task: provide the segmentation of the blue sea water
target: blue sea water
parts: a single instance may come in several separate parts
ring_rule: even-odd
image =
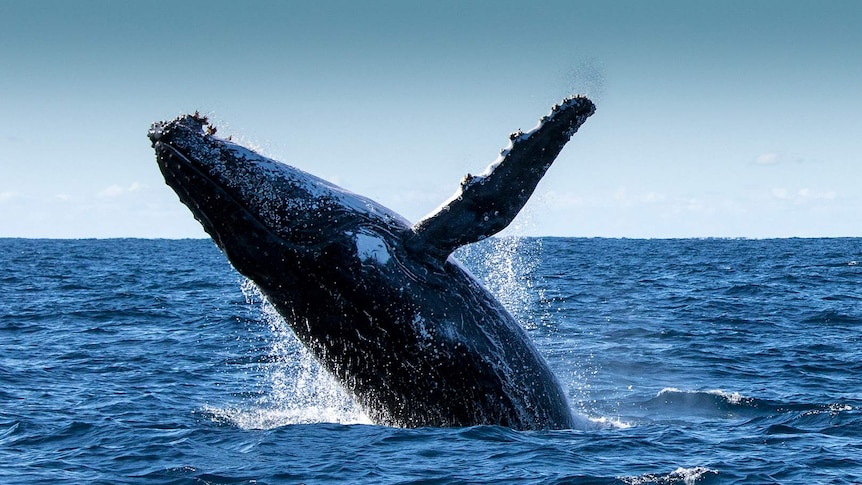
[[[787,483],[862,483],[862,264],[862,239],[704,240],[544,239],[496,239],[460,250],[459,257],[521,321],[562,382],[580,422],[577,430],[523,432],[492,426],[451,429],[398,429],[372,425],[294,340],[286,326],[208,240],[0,240],[0,483],[260,483],[588,483],[592,484]]]

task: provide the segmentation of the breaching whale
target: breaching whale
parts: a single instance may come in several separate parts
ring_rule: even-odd
[[[566,143],[596,108],[589,99],[579,96],[565,99],[528,132],[515,132],[497,160],[482,175],[466,175],[454,197],[414,225],[380,204],[215,135],[215,128],[198,113],[152,124],[148,134],[164,179],[199,221],[238,272],[251,279],[292,328],[297,337],[352,396],[375,423],[400,427],[500,425],[517,429],[562,429],[575,424],[563,389],[521,326],[450,254],[458,247],[487,238],[506,227],[515,217]]]

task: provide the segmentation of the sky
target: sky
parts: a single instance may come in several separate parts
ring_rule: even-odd
[[[151,123],[195,111],[209,115],[222,135],[376,200],[415,222],[453,194],[465,173],[481,173],[507,144],[510,132],[531,129],[553,104],[572,94],[587,94],[598,108],[565,148],[508,234],[550,236],[655,238],[676,237],[862,237],[862,2],[856,1],[520,1],[230,1],[0,0],[0,237],[80,238],[125,237],[181,238],[207,236],[160,176],[146,133]]]

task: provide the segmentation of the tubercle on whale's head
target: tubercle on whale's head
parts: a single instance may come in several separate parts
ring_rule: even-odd
[[[158,153],[160,144],[173,147],[193,157],[199,162],[204,163],[214,156],[213,149],[219,140],[213,136],[217,133],[216,127],[209,122],[208,118],[197,111],[193,114],[180,116],[170,121],[154,122],[148,132],[148,136],[151,141],[151,145]],[[203,148],[207,149],[207,153],[200,153]]]
[[[268,158],[226,139],[215,136],[216,130],[206,117],[196,113],[182,116],[170,121],[154,123],[148,133],[166,182],[189,208],[221,248],[232,244],[227,239],[237,239],[243,233],[268,233],[268,237],[274,237],[289,245],[309,244],[320,231],[307,231],[313,220],[313,212],[326,202],[315,186],[316,178],[295,168]]]

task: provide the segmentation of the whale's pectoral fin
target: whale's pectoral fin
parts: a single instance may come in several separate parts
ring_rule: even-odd
[[[539,125],[527,133],[517,132],[510,135],[511,144],[502,151],[499,159],[489,167],[485,174],[474,176],[468,174],[462,181],[459,191],[443,206],[416,224],[407,243],[407,248],[413,252],[421,252],[433,257],[444,259],[458,247],[481,240],[498,232],[509,225],[533,193],[538,183],[570,138],[595,110],[594,104],[584,96],[567,98],[561,105],[554,106],[551,113],[541,119]]]

